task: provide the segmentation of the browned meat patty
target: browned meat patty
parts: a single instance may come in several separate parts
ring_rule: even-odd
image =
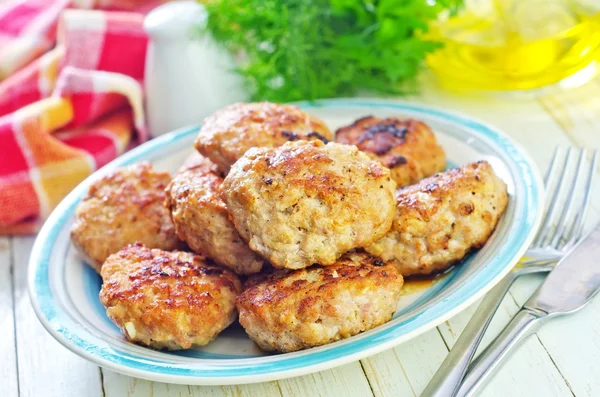
[[[333,134],[323,122],[311,116],[295,106],[264,102],[258,103],[240,103],[228,106],[205,119],[195,143],[195,147],[199,152],[213,161],[224,174],[228,173],[231,166],[252,147],[264,147],[271,148],[280,146],[289,141],[319,139],[328,141],[333,139]]]
[[[86,256],[87,262],[99,272],[102,264],[110,254],[115,253],[129,244],[140,242],[149,247],[170,250],[180,247],[182,243],[177,236],[169,213],[163,205],[165,194],[164,190],[171,179],[169,173],[154,171],[150,163],[140,163],[114,172],[93,183],[88,192],[76,209],[75,220],[71,230],[71,239],[74,245]]]
[[[325,144],[320,141],[296,141],[277,148],[255,148],[248,151],[233,167],[223,183],[223,197],[237,230],[244,239],[249,242],[250,248],[267,259],[276,267],[294,269],[307,267],[313,264],[331,265],[343,254],[351,249],[370,245],[387,232],[393,219],[395,200],[394,196],[395,184],[389,175],[389,170],[374,161],[355,147],[336,143]]]
[[[439,145],[433,132],[425,123],[412,119],[393,117],[383,119],[371,116],[359,119],[350,125],[338,129],[336,133],[336,142],[354,145],[374,159],[379,161],[391,170],[391,176],[396,182],[398,187],[414,184],[424,178],[444,170],[446,166],[446,160],[443,148]]]
[[[403,276],[424,275],[442,271],[463,258],[471,248],[478,248],[484,245],[493,231],[508,203],[507,186],[494,172],[491,166],[485,160],[441,173],[423,180],[417,184],[402,188],[397,191],[396,215],[391,229],[384,237],[365,249],[370,253],[396,264]]]
[[[225,266],[238,274],[250,274],[260,272],[264,259],[252,251],[247,244],[241,237],[230,220],[226,205],[219,195],[223,179],[202,161],[195,167],[190,168],[176,175],[167,188],[165,206],[169,209],[179,237],[186,242],[194,251],[206,255],[219,264]]]
[[[241,284],[236,275],[225,269],[209,264],[202,256],[186,252],[168,252],[157,249],[149,249],[140,244],[127,247],[109,257],[102,268],[103,285],[100,294],[100,300],[107,310],[107,315],[121,330],[126,337],[131,341],[155,348],[184,349],[207,344],[236,319],[235,299],[241,291]]]
[[[297,271],[279,270],[266,276],[255,276],[248,281],[245,291],[237,298],[237,306],[240,313],[240,322],[250,337],[264,350],[289,352],[326,344],[355,335],[373,328],[389,321],[396,309],[403,281],[396,267],[364,253],[346,254],[333,265],[325,267],[314,266]]]

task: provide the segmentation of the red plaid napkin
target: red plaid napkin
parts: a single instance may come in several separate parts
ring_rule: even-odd
[[[144,141],[147,137],[144,121],[142,86],[147,39],[142,27],[143,13],[135,12],[105,11],[109,9],[148,10],[158,2],[90,0],[19,0],[0,5],[0,80],[6,77],[0,84],[0,209],[0,234],[34,233],[59,201],[85,177],[123,152],[135,136],[137,141]],[[80,9],[102,6],[102,11]]]

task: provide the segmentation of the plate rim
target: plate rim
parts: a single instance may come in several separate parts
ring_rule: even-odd
[[[197,130],[198,126],[188,126],[161,136],[143,144],[119,157],[90,175],[63,199],[44,224],[32,248],[28,271],[28,288],[33,308],[38,318],[46,330],[65,347],[82,357],[103,367],[136,377],[162,382],[205,385],[220,385],[264,382],[302,375],[343,365],[378,353],[410,340],[445,321],[460,312],[480,298],[503,278],[524,253],[532,240],[539,226],[544,208],[544,191],[542,179],[537,168],[525,150],[510,137],[495,127],[468,115],[408,101],[362,98],[338,98],[294,103],[303,108],[357,106],[380,108],[394,108],[419,112],[468,127],[490,140],[505,153],[518,153],[519,168],[525,168],[530,179],[531,184],[523,183],[537,210],[521,245],[511,258],[502,258],[506,264],[486,285],[473,277],[449,296],[447,300],[425,310],[422,317],[435,308],[450,307],[441,314],[435,315],[420,326],[396,336],[386,336],[384,341],[372,341],[380,335],[375,333],[363,342],[367,347],[355,349],[348,354],[328,359],[326,356],[336,349],[353,347],[351,343],[316,352],[320,356],[325,356],[318,362],[307,365],[301,364],[285,370],[253,374],[251,369],[240,369],[240,374],[209,376],[198,374],[203,369],[194,369],[191,374],[177,374],[160,372],[124,364],[93,354],[91,350],[78,344],[59,331],[52,323],[52,316],[42,308],[40,299],[48,295],[51,287],[38,278],[39,268],[45,254],[52,250],[55,241],[51,237],[63,228],[61,221],[64,210],[77,202],[90,183],[115,168],[131,162],[138,157],[156,151],[163,145],[171,143]],[[473,284],[477,287],[475,293],[466,292]],[[399,324],[381,332],[390,332],[398,328]],[[301,362],[305,356],[287,358]],[[523,210],[532,210],[526,203]]]

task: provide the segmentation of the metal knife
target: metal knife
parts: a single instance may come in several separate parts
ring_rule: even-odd
[[[469,397],[474,395],[479,387],[489,380],[504,358],[521,342],[528,336],[532,334],[547,320],[554,317],[572,313],[580,309],[590,301],[600,290],[600,223],[568,253],[564,257],[496,339],[491,343],[471,365],[456,395],[460,397]]]

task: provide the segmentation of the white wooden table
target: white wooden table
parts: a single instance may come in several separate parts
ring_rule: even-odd
[[[362,397],[375,395],[379,397],[418,396],[440,364],[466,324],[477,304],[436,328],[409,342],[373,357],[338,368],[306,376],[262,384],[215,387],[204,387],[172,385],[136,379],[99,368],[70,352],[45,332],[31,308],[26,283],[27,264],[34,237],[0,238],[0,396],[47,397],[196,396],[301,396]],[[581,312],[549,323],[523,344],[480,395],[488,397],[600,396],[600,297]],[[541,170],[545,170],[556,145],[573,145],[600,148],[600,80],[581,88],[532,99],[465,97],[442,92],[427,87],[415,101],[469,114],[499,127],[526,148]],[[503,327],[542,280],[534,275],[517,282],[503,303],[485,339],[484,344]],[[593,198],[595,208],[589,212],[588,227],[600,218],[600,184],[597,184]]]

